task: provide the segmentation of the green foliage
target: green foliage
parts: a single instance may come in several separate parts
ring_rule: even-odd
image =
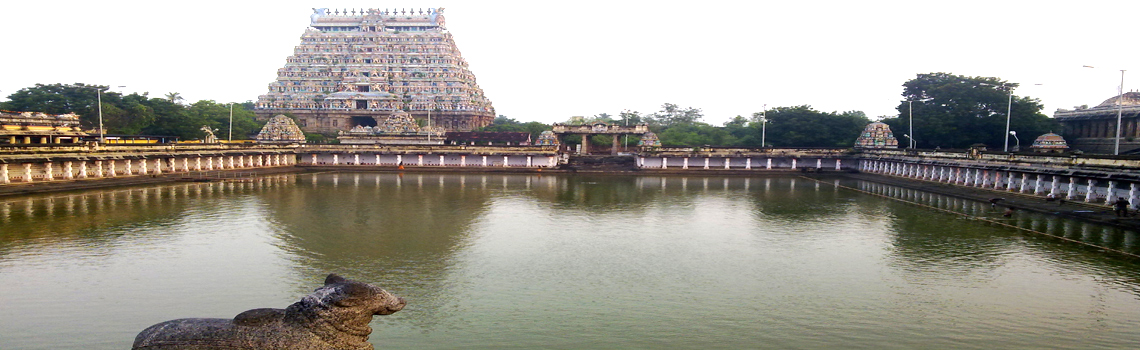
[[[644,123],[643,117],[641,116],[640,112],[627,110],[623,110],[619,115],[619,122],[623,125],[636,125]]]
[[[649,124],[651,128],[658,129],[663,129],[678,125],[691,124],[699,122],[703,117],[703,112],[698,108],[682,108],[674,104],[668,103],[663,103],[661,111],[649,115],[644,118],[645,122]]]
[[[315,144],[324,144],[329,143],[329,137],[325,135],[318,133],[305,133],[306,143]]]
[[[82,123],[85,127],[92,127],[98,124],[97,116],[97,90],[103,91],[104,104],[118,99],[122,96],[116,92],[107,92],[108,86],[86,85],[81,83],[69,84],[57,84],[48,85],[38,84],[32,87],[22,89],[8,96],[9,101],[0,103],[0,109],[15,111],[31,111],[55,114],[75,113],[79,115]]]
[[[726,146],[731,146],[739,144],[737,137],[729,133],[726,129],[713,126],[705,123],[693,122],[674,125],[663,130],[657,134],[663,146],[691,146],[696,147],[705,145]]]
[[[87,129],[95,129],[98,125],[98,96],[96,91],[102,91],[103,124],[109,134],[178,136],[183,139],[198,139],[204,136],[200,128],[206,125],[218,130],[217,136],[222,139],[227,138],[229,125],[229,105],[206,100],[187,105],[177,103],[183,99],[178,93],[168,93],[164,98],[149,98],[146,93],[125,95],[108,90],[108,86],[77,84],[40,84],[19,90],[9,96],[10,101],[0,103],[0,109],[19,111],[40,111],[53,114],[74,113],[79,114],[82,126]],[[233,106],[233,139],[247,139],[255,136],[264,123],[255,121],[251,101]]]
[[[514,119],[501,115],[495,118],[492,124],[476,130],[476,131],[495,132],[526,132],[531,134],[532,140],[536,140],[542,131],[551,130],[553,126],[537,122],[530,122],[522,123]]]
[[[809,105],[790,107],[778,107],[764,112],[768,121],[766,136],[766,142],[771,145],[787,147],[851,147],[858,136],[870,121],[862,111],[834,112],[827,113],[814,110]],[[750,143],[759,141],[762,124],[754,123],[749,126],[754,131],[746,144],[750,146],[758,146]],[[756,117],[763,114],[755,113]]]
[[[1039,99],[1012,95],[1012,117],[1008,114],[1010,94],[1018,85],[992,77],[972,77],[941,73],[921,74],[903,84],[903,101],[898,105],[899,117],[881,120],[889,125],[902,145],[908,142],[904,135],[909,133],[910,127],[909,122],[912,116],[908,100],[913,104],[913,128],[918,148],[966,148],[973,144],[980,143],[988,145],[993,149],[1001,149],[1005,141],[1005,127],[1008,116],[1011,130],[1017,131],[1019,135],[1036,136],[1047,132],[1060,130],[1059,123],[1040,112],[1043,108]]]

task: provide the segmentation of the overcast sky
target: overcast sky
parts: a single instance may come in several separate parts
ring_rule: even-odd
[[[1126,91],[1140,90],[1140,49],[1135,40],[1140,1],[699,1],[695,2],[637,1],[320,1],[173,1],[22,1],[7,3],[0,27],[5,34],[0,97],[37,83],[86,83],[126,87],[121,92],[149,92],[152,97],[178,91],[189,101],[243,102],[264,94],[308,25],[311,8],[415,8],[444,7],[449,29],[497,113],[522,121],[560,122],[572,117],[633,110],[645,113],[657,111],[664,102],[703,109],[706,121],[717,126],[737,115],[747,116],[767,107],[809,105],[821,111],[863,110],[869,117],[896,116],[903,83],[921,73],[944,72],[961,75],[996,77],[1022,85],[1014,94],[1041,98],[1049,116],[1058,108],[1097,104],[1117,94],[1121,69],[1129,69],[1124,82]]]

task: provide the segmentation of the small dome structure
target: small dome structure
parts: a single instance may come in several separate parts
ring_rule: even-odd
[[[305,143],[305,136],[299,127],[294,123],[292,119],[284,115],[279,114],[270,119],[267,123],[261,130],[256,137],[257,143]]]
[[[874,122],[867,125],[861,135],[855,141],[854,147],[862,149],[875,149],[898,148],[898,140],[894,137],[893,133],[890,129],[889,125],[881,122]]]
[[[1033,142],[1030,148],[1037,152],[1063,152],[1069,148],[1065,139],[1060,135],[1053,133],[1046,133],[1036,138]]]
[[[1122,106],[1135,106],[1140,105],[1140,92],[1128,92],[1118,96],[1114,96],[1106,100],[1100,104],[1096,106],[1097,108],[1108,107],[1113,107],[1117,106],[1117,102],[1118,98],[1123,101]]]

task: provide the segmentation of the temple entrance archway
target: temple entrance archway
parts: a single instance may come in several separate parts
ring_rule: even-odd
[[[373,127],[377,126],[379,124],[375,118],[368,116],[352,116],[351,119],[351,123],[350,128],[358,126]]]

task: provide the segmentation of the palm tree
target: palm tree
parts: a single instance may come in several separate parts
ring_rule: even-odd
[[[171,102],[172,103],[176,103],[176,104],[184,100],[184,98],[177,92],[170,92],[165,95],[167,100]]]

